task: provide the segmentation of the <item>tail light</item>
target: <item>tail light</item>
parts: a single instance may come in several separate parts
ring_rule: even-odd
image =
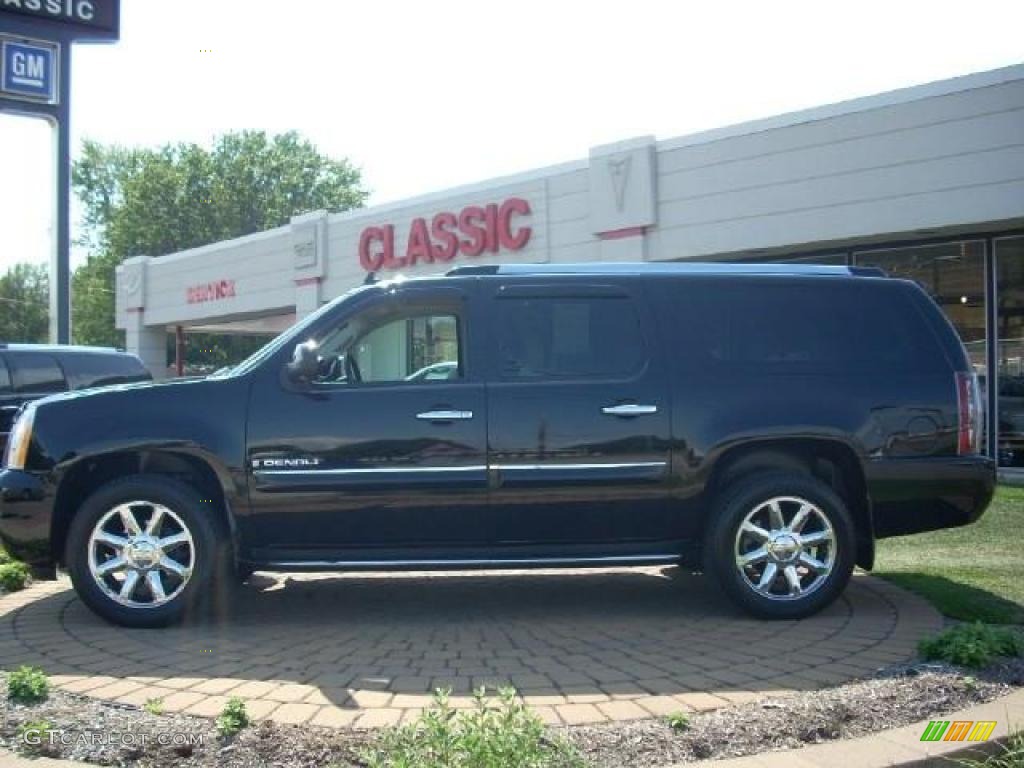
[[[963,372],[958,372],[956,376],[958,407],[958,455],[976,454],[981,452],[982,410],[980,391],[977,375],[973,373]]]

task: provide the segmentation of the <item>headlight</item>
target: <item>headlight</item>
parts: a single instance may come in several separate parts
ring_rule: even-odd
[[[35,408],[30,406],[25,409],[16,420],[10,432],[3,463],[6,467],[14,469],[24,469],[26,462],[31,438],[35,412]]]

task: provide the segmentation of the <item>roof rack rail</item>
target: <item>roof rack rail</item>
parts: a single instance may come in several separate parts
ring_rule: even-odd
[[[515,275],[740,275],[843,276],[887,277],[882,269],[875,267],[844,266],[784,263],[762,263],[668,262],[628,263],[600,262],[596,263],[537,264],[473,265],[455,267],[447,272],[446,276]]]

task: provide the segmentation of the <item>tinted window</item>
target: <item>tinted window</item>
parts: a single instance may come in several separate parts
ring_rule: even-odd
[[[9,372],[6,364],[3,358],[0,356],[0,394],[8,394],[11,390],[11,384]]]
[[[459,315],[446,308],[434,307],[419,309],[407,303],[386,301],[374,305],[331,330],[319,341],[320,371],[315,380],[319,383],[343,384],[408,382],[417,383],[457,380],[463,377],[463,351],[461,347]]]
[[[20,394],[40,394],[64,391],[66,387],[63,373],[55,358],[49,354],[24,352],[11,352],[8,356],[14,388]]]
[[[625,298],[501,298],[496,301],[497,316],[495,325],[500,377],[507,379],[536,379],[617,376],[635,373],[643,364],[645,352],[641,330],[630,301]]]
[[[946,369],[945,361],[934,335],[901,285],[896,284],[841,282],[826,283],[823,279],[777,282],[764,279],[756,281],[693,281],[665,287],[673,347],[677,360],[688,368],[697,370],[720,365],[754,367],[762,371],[868,372],[875,371],[929,372]]]
[[[79,389],[148,380],[152,377],[139,360],[132,356],[94,353],[67,354],[62,361],[73,389]]]

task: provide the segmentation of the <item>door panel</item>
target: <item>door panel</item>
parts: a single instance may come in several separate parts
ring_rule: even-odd
[[[416,312],[445,313],[459,317],[459,361],[452,379],[405,378],[422,369],[424,337],[400,338],[393,328],[373,328],[346,348],[368,380],[360,382],[333,379],[295,387],[285,377],[269,375],[255,380],[251,397],[247,457],[250,479],[251,513],[245,521],[247,539],[258,544],[255,558],[270,560],[337,558],[342,551],[487,544],[493,534],[487,518],[486,409],[484,384],[474,374],[469,348],[467,297],[461,292],[407,291],[361,307],[359,315],[388,319],[391,310],[409,317],[409,327],[422,335],[425,325],[416,325]],[[450,339],[435,340],[426,346],[451,349]],[[324,366],[335,373],[346,365]],[[388,345],[405,344],[404,350]]]
[[[664,539],[670,530],[669,477],[669,406],[667,382],[661,361],[657,358],[650,323],[637,290],[608,286],[563,287],[540,284],[499,288],[491,294],[491,379],[488,384],[490,461],[495,480],[491,498],[499,544],[611,545]]]

